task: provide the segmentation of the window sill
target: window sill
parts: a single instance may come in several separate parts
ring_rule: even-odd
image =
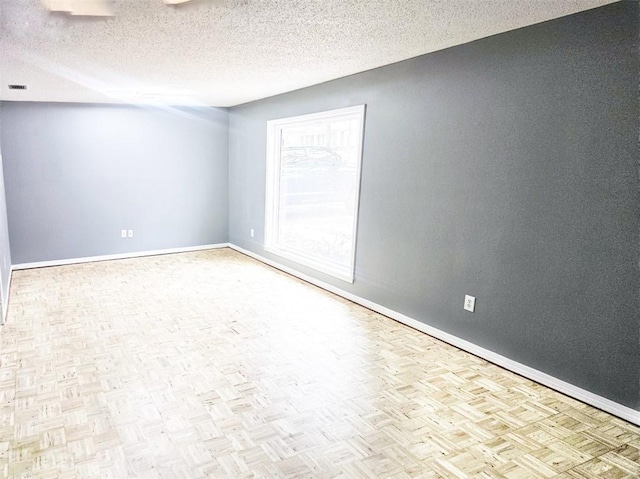
[[[342,269],[333,267],[322,262],[314,260],[311,258],[283,248],[274,246],[266,246],[265,244],[264,250],[270,253],[294,262],[348,283],[354,283],[354,272],[352,268],[351,272]]]

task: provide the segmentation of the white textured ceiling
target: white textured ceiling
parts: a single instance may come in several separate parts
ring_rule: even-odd
[[[607,4],[614,0],[198,0],[179,6],[167,6],[160,0],[112,0],[113,17],[91,18],[48,12],[40,0],[0,0],[0,100],[91,102],[143,102],[155,95],[161,101],[176,104],[198,103],[217,106],[230,106],[304,87],[506,31]],[[7,90],[7,84],[27,84],[27,91]]]

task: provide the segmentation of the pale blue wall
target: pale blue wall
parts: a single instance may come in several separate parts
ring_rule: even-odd
[[[8,304],[9,287],[9,283],[11,271],[11,253],[9,239],[9,231],[8,227],[4,179],[2,171],[2,144],[0,140],[0,287],[2,294],[1,300],[3,316]],[[0,134],[3,126],[2,115],[2,107],[0,104]],[[4,318],[0,318],[0,323],[2,323]]]
[[[2,107],[4,122],[2,133],[9,227],[14,264],[224,243],[228,241],[228,114],[226,109],[158,109],[123,106],[47,103],[4,102]],[[120,235],[121,228],[134,229],[134,238],[123,240]]]

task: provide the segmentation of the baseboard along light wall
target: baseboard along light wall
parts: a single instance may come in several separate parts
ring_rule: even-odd
[[[156,250],[97,256],[65,259],[37,262],[24,263],[13,265],[11,270],[20,270],[47,267],[92,262],[114,260],[168,254],[224,248],[230,245],[227,243],[214,244]]]

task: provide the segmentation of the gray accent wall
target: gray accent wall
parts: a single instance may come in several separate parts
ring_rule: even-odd
[[[36,262],[223,243],[228,241],[228,113],[226,109],[202,108],[155,108],[147,107],[48,103],[4,103],[2,104],[3,126],[1,137],[6,185],[9,230],[14,264]],[[121,229],[134,229],[134,238],[121,239]]]
[[[638,3],[627,1],[517,30],[298,91],[230,109],[229,232],[230,242],[471,342],[631,408],[640,409],[640,239],[638,59]],[[352,285],[315,272],[263,251],[264,219],[266,121],[359,104],[367,104],[355,280]],[[463,311],[464,294],[477,296],[475,314]]]
[[[0,317],[0,325],[4,322],[6,312],[8,307],[9,293],[9,286],[11,271],[11,255],[6,203],[4,178],[2,172],[2,167],[3,163],[2,156],[2,144],[0,140],[0,288],[1,296],[0,301],[2,305],[2,317]],[[0,105],[0,133],[2,130],[3,125],[2,118],[2,109]]]

